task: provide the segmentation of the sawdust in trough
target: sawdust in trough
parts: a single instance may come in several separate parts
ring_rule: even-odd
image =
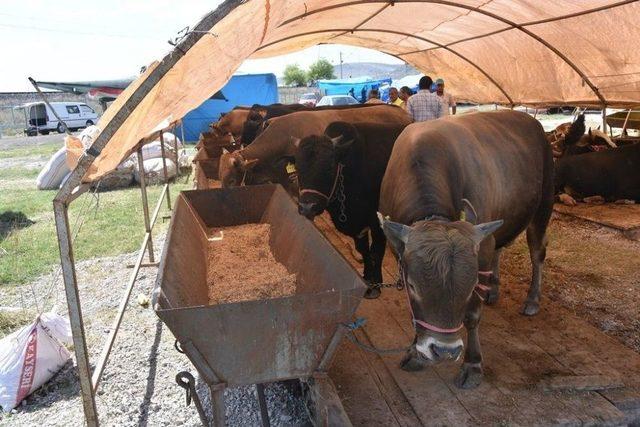
[[[247,224],[239,226],[227,227],[214,229],[209,239],[207,281],[209,288],[209,304],[216,304],[265,299],[288,296],[294,294],[296,290],[296,275],[289,272],[284,265],[277,261],[271,251],[269,241],[272,227],[268,224]]]

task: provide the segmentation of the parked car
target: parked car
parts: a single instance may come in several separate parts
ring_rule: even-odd
[[[301,95],[298,102],[300,104],[311,106],[315,106],[318,101],[318,97],[316,93],[306,93]]]
[[[57,119],[52,110],[53,109],[70,130],[76,130],[96,124],[98,121],[98,116],[96,112],[85,103],[75,102],[50,102],[51,108],[43,102],[35,102],[26,104],[20,107],[24,110],[26,125],[25,133],[29,136],[34,136],[39,133],[45,135],[54,130],[60,133],[64,133],[64,127]]]
[[[326,106],[347,105],[351,105],[360,103],[356,99],[349,95],[327,95],[322,98],[315,106]]]

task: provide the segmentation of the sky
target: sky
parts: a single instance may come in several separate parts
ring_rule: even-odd
[[[216,0],[184,0],[180,1],[156,0],[145,1],[139,0],[0,0],[0,92],[33,91],[27,79],[28,75],[40,81],[77,81],[119,79],[137,75],[141,67],[163,57],[172,48],[167,42],[186,26],[194,26],[198,20],[221,2]],[[267,59],[245,61],[237,72],[246,73],[272,72],[280,76],[288,63],[297,63],[304,68],[323,56],[335,65],[339,62],[339,53],[343,53],[343,62],[370,62],[401,63],[398,59],[372,50],[338,45],[322,45],[291,54]]]

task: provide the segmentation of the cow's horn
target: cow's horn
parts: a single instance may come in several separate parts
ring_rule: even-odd
[[[472,238],[476,244],[480,244],[485,238],[494,232],[503,225],[504,221],[502,220],[493,221],[476,225],[474,227],[474,234]]]
[[[343,139],[343,135],[339,135],[339,136],[332,138],[331,139],[332,142],[334,146],[336,146],[341,143]]]
[[[299,147],[301,140],[301,139],[296,137],[292,137],[292,141],[293,145],[297,148]]]
[[[225,148],[223,146],[222,153],[223,154],[229,154],[229,151]]]

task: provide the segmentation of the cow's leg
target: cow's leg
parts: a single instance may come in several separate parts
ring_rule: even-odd
[[[491,274],[488,283],[490,288],[485,299],[485,303],[489,305],[493,305],[497,302],[499,298],[500,276],[500,271],[499,267],[500,261],[500,257],[502,252],[502,248],[494,250],[491,266]]]
[[[482,365],[482,359],[479,335],[479,325],[482,307],[482,302],[479,296],[475,292],[472,296],[465,316],[464,323],[467,333],[467,345],[465,351],[463,363],[454,381],[455,385],[459,388],[467,389],[474,388],[480,385],[483,376]]]
[[[377,218],[370,224],[371,238],[370,254],[371,262],[371,279],[373,283],[380,283],[383,281],[382,270],[382,260],[383,260],[386,248],[386,238]]]
[[[532,277],[530,286],[526,300],[522,309],[522,314],[529,316],[536,315],[539,311],[543,265],[546,255],[546,247],[547,243],[546,230],[551,214],[552,207],[548,209],[539,209],[530,225],[528,227],[526,233],[532,267]]]
[[[364,267],[363,276],[364,280],[370,283],[377,283],[372,280],[371,273],[372,268],[368,230],[364,229],[361,233],[354,237],[353,237],[356,249],[361,255],[363,259]],[[380,294],[380,290],[376,288],[369,288],[365,294],[365,298],[373,299],[378,297]]]

